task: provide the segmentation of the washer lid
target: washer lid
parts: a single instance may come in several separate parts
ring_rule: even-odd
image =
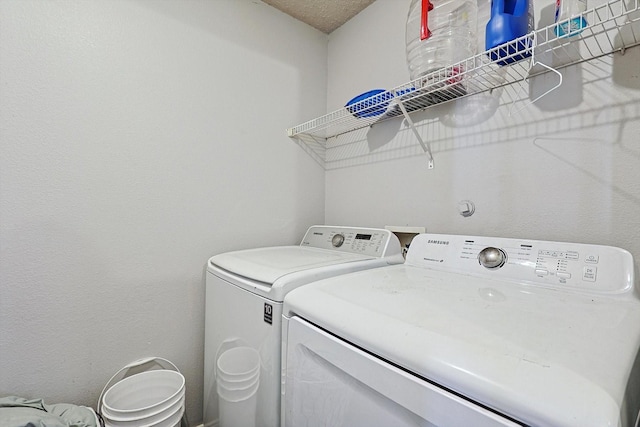
[[[610,296],[582,294],[535,287],[522,282],[495,280],[422,268],[405,264],[358,272],[313,283],[289,293],[284,305],[285,316],[297,315],[386,360],[527,424],[564,427],[632,425],[640,405],[637,391],[640,386],[640,300],[631,292]]]
[[[289,274],[346,263],[374,259],[374,257],[353,253],[327,250],[310,247],[292,246],[283,246],[252,249],[225,253],[210,258],[210,265],[216,266],[241,277],[271,285],[281,278]]]

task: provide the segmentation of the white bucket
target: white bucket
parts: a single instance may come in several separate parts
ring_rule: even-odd
[[[220,427],[255,427],[256,423],[257,392],[260,381],[260,357],[258,352],[250,347],[235,347],[224,352],[217,360],[217,386]]]
[[[235,390],[246,389],[254,385],[259,379],[260,372],[257,370],[252,376],[245,379],[238,380],[226,379],[218,377],[217,385],[222,387],[227,390]]]
[[[165,419],[171,415],[175,415],[177,412],[181,412],[180,409],[184,409],[185,401],[185,397],[184,393],[181,393],[178,399],[172,404],[165,409],[161,410],[154,414],[148,416],[137,418],[128,418],[121,415],[111,415],[111,413],[106,413],[103,404],[102,413],[104,418],[108,423],[110,427],[138,427],[144,425],[154,426],[159,425],[165,425],[156,423],[162,423]],[[174,424],[167,424],[171,427]]]
[[[250,388],[251,393],[245,399],[241,400],[230,401],[226,399],[220,394],[222,390],[218,389],[219,397],[218,401],[220,421],[219,423],[220,427],[256,427],[257,390],[259,385],[259,381],[255,386]]]
[[[219,371],[217,377],[217,382],[227,384],[231,388],[241,388],[253,383],[255,379],[259,377],[260,374],[259,365],[254,372],[241,375],[234,377],[227,375],[221,374]]]
[[[141,427],[177,427],[180,425],[183,414],[185,409],[183,404],[182,406],[172,413],[168,414],[166,418],[155,423],[151,424],[145,424],[143,425],[137,424]]]
[[[217,390],[218,396],[230,402],[233,402],[245,400],[255,394],[259,386],[259,378],[256,378],[253,383],[243,388],[232,389],[226,388],[224,384],[217,383]]]
[[[260,357],[258,351],[250,347],[235,347],[226,351],[218,358],[217,365],[217,372],[218,380],[230,381],[230,382],[251,380],[257,375],[259,375],[260,363]]]
[[[158,419],[164,419],[162,415],[173,414],[175,408],[183,406],[175,403],[184,400],[185,390],[185,379],[181,373],[168,370],[153,370],[139,373],[128,377],[118,382],[105,393],[101,410],[104,417],[119,423],[130,421],[136,421],[128,426],[136,425],[141,426],[145,419],[151,418]]]
[[[168,411],[163,412],[163,417],[160,419],[152,421],[132,420],[128,421],[126,425],[120,424],[116,424],[107,417],[104,418],[105,422],[105,427],[116,427],[120,426],[127,427],[180,427],[181,421],[184,411],[184,405],[180,405],[178,408],[170,412]]]

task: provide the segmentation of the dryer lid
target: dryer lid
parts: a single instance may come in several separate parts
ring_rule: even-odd
[[[374,257],[353,253],[333,251],[309,247],[293,246],[282,246],[251,249],[224,253],[210,258],[210,264],[241,277],[271,285],[281,278],[287,275],[314,269],[325,268],[340,264],[375,259]]]

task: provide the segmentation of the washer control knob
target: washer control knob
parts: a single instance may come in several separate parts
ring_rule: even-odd
[[[332,238],[332,245],[337,248],[343,245],[345,238],[343,234],[335,234]]]
[[[479,253],[478,258],[480,265],[481,265],[488,269],[497,269],[502,267],[505,263],[507,259],[506,253],[501,249],[493,247],[486,247]]]

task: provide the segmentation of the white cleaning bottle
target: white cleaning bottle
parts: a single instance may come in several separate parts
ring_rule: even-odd
[[[555,32],[558,37],[570,37],[579,34],[588,24],[584,14],[587,8],[587,0],[556,0],[555,22],[556,22]]]

